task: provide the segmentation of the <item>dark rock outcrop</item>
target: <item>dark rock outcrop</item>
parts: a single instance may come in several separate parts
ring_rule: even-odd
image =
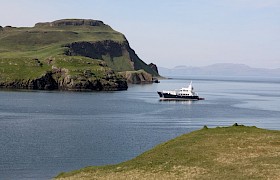
[[[103,60],[102,56],[105,55],[110,55],[111,58],[116,57],[122,56],[123,49],[123,45],[115,41],[110,40],[106,40],[104,41],[100,41],[92,43],[90,42],[75,42],[67,45],[65,46],[69,48],[65,51],[65,54],[70,56],[74,56],[78,55],[88,57],[95,59],[99,59]]]
[[[0,88],[21,89],[44,90],[61,90],[84,91],[108,91],[127,90],[128,87],[125,79],[118,78],[112,77],[112,78],[108,80],[102,79],[95,79],[91,78],[87,79],[82,77],[71,77],[70,75],[60,76],[57,75],[57,72],[48,72],[43,76],[41,77],[36,79],[22,80],[17,80],[10,82],[0,82]]]
[[[29,86],[28,89],[32,89],[45,90],[51,90],[58,89],[58,84],[55,80],[52,75],[52,72],[47,72],[45,75],[40,78],[33,80],[31,80],[30,84],[29,82]]]
[[[76,42],[68,44],[64,47],[68,47],[68,48],[65,52],[66,55],[73,56],[82,56],[89,57],[95,59],[99,59],[104,60],[102,56],[109,55],[110,57],[111,62],[114,62],[113,58],[116,57],[126,56],[127,61],[129,61],[130,67],[127,66],[122,68],[123,71],[139,70],[143,69],[144,70],[148,73],[154,76],[159,76],[158,72],[150,67],[137,56],[134,50],[130,48],[128,41],[120,42],[118,42],[110,40],[104,40],[106,41],[90,42]],[[115,69],[115,66],[111,66],[112,69]],[[118,66],[122,66],[119,63]]]
[[[48,72],[43,76],[41,77],[36,79],[22,80],[17,80],[10,82],[0,82],[0,87],[5,88],[20,89],[24,89],[43,90],[53,90],[58,89],[58,84],[55,80],[52,75],[52,72]]]
[[[5,31],[6,30],[7,31],[12,30],[17,28],[15,27],[10,26],[6,26],[1,30]]]
[[[157,66],[155,65],[157,64],[150,63],[148,66],[157,73],[159,73],[158,70]]]
[[[92,79],[78,78],[74,78],[70,76],[66,76],[66,77],[60,80],[59,81],[59,89],[65,90],[84,91],[106,91],[110,91],[127,90],[128,87],[125,79],[117,79],[110,81],[109,81],[102,79]]]
[[[138,70],[140,71],[131,71],[121,72],[120,74],[126,78],[128,83],[135,84],[149,83],[153,83],[153,79],[152,75],[142,70]]]
[[[46,26],[53,27],[70,26],[106,26],[103,22],[98,20],[84,19],[61,19],[63,20],[52,21],[54,22],[39,23],[35,24],[35,27],[39,27]]]
[[[71,75],[69,74],[69,70],[64,68],[58,68],[54,66],[52,66],[53,77],[55,77],[55,78],[58,83],[58,88],[61,89],[66,90],[87,91],[87,90],[102,91],[102,90],[106,91],[127,90],[128,86],[126,80],[122,76],[118,76],[111,70],[110,69],[105,72],[103,77],[96,77],[94,72],[90,70],[83,70],[85,71],[78,73],[80,74]]]

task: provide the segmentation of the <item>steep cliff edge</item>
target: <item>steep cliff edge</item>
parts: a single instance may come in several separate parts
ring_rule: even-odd
[[[152,83],[153,83],[153,77],[152,75],[148,73],[143,70],[139,70],[137,71],[130,71],[120,72],[120,74],[126,78],[128,83],[135,84]]]
[[[77,42],[71,43],[66,45],[67,49],[65,50],[65,54],[71,56],[83,56],[88,57],[93,59],[97,59],[104,60],[108,65],[111,68],[118,72],[125,71],[141,70],[142,69],[153,76],[159,76],[158,71],[154,69],[141,60],[136,54],[134,50],[130,48],[128,41],[126,40],[122,42],[118,42],[110,40],[103,40],[105,41],[89,42]]]
[[[38,23],[33,27],[22,27],[20,28],[8,26],[4,28],[0,27],[0,87],[7,88],[17,88],[40,89],[50,90],[54,89],[69,90],[123,90],[127,89],[127,83],[125,77],[118,72],[143,70],[152,76],[158,76],[158,72],[141,60],[130,46],[124,35],[114,30],[108,25],[104,24],[102,21],[87,19],[65,19],[52,22]]]

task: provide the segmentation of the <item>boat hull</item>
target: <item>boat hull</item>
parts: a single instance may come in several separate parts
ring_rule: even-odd
[[[201,100],[203,99],[198,97],[200,96],[189,96],[173,95],[174,94],[159,92],[159,91],[157,92],[160,97],[161,100]]]

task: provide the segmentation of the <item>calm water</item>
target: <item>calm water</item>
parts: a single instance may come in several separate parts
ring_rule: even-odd
[[[118,163],[130,159],[151,148],[158,144],[185,133],[201,128],[205,125],[212,127],[232,125],[236,122],[242,124],[259,126],[257,127],[280,130],[280,79],[259,79],[241,80],[233,78],[222,80],[192,79],[194,87],[201,97],[206,97],[205,101],[188,102],[160,101],[156,93],[157,90],[177,89],[187,85],[190,80],[184,79],[162,80],[160,84],[139,85],[131,86],[128,91],[95,93],[69,92],[21,91],[0,91],[0,179],[50,179],[60,172],[77,169],[91,165],[101,165]]]

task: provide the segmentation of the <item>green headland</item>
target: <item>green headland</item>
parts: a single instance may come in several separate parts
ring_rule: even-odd
[[[136,76],[144,72],[150,76],[142,81],[147,81],[158,75],[157,69],[148,65],[138,57],[133,49],[131,49],[127,40],[123,34],[114,30],[108,25],[104,24],[103,21],[79,19],[64,19],[52,22],[38,23],[33,27],[13,27],[9,26],[3,27],[0,26],[0,87],[5,88],[16,88],[39,89],[51,90],[52,89],[77,90],[122,90],[127,89],[127,77],[123,76],[125,74],[133,74]]]
[[[167,142],[159,145],[152,149],[129,161],[120,164],[97,167],[88,167],[78,170],[66,173],[62,173],[55,178],[58,179],[135,179],[224,179],[230,179],[234,180],[239,179],[279,179],[280,175],[280,131],[267,130],[235,124],[230,127],[204,128],[181,136]]]

